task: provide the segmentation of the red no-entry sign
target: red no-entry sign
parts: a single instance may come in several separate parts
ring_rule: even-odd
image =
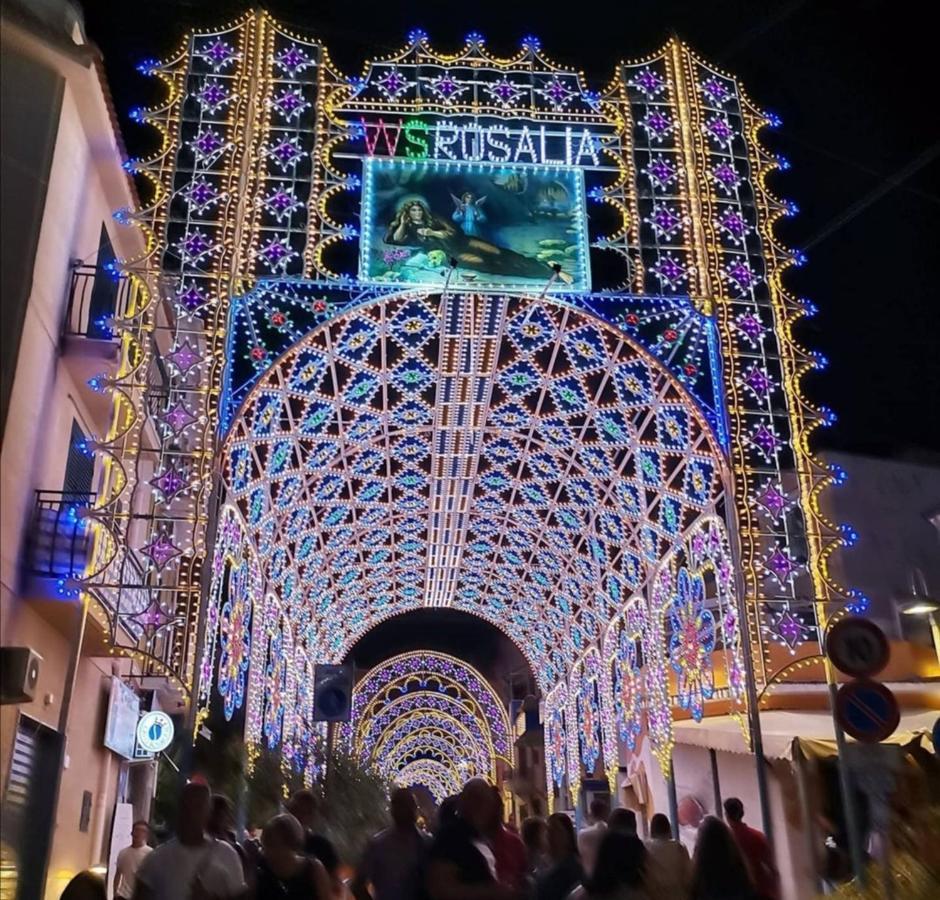
[[[897,729],[900,719],[900,713],[898,704],[892,692],[881,683],[867,680],[860,680],[843,685],[839,690],[836,700],[836,715],[840,724],[845,732],[860,742],[877,743],[886,739]]]

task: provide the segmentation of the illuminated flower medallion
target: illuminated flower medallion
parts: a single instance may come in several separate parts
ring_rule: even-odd
[[[247,565],[243,564],[232,572],[228,599],[222,608],[220,627],[220,652],[218,686],[219,692],[223,699],[225,719],[230,720],[236,709],[242,706],[251,647],[250,639],[251,599],[249,592],[249,578]]]
[[[705,591],[702,576],[690,574],[686,567],[679,570],[677,592],[669,607],[670,630],[669,653],[671,665],[677,676],[678,701],[681,707],[689,710],[696,722],[701,720],[704,710],[704,701],[712,697],[714,690],[714,680],[711,658],[715,645],[715,625],[712,613],[705,606]]]
[[[635,749],[638,737],[641,731],[642,698],[639,659],[637,648],[637,639],[628,635],[626,631],[622,631],[617,647],[617,655],[614,670],[615,675],[614,686],[618,730],[620,737],[631,750]]]

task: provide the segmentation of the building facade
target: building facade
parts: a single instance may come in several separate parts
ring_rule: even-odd
[[[91,542],[82,517],[100,488],[101,466],[94,460],[93,441],[108,430],[112,413],[109,399],[94,389],[114,372],[118,344],[109,322],[128,308],[130,285],[115,267],[116,259],[132,259],[144,249],[140,232],[120,226],[112,213],[139,203],[122,163],[124,155],[99,54],[84,35],[80,19],[69,3],[26,4],[4,4],[2,37],[3,67],[3,398],[0,634],[4,648],[30,648],[42,658],[31,701],[0,706],[0,777],[3,824],[2,894],[6,897],[57,897],[70,875],[106,860],[116,801],[137,797],[137,813],[147,815],[150,800],[140,774],[104,745],[111,677],[132,674],[132,662],[115,659],[102,644],[100,627],[83,619],[81,598],[72,581],[84,574]],[[5,680],[4,693],[17,687]]]

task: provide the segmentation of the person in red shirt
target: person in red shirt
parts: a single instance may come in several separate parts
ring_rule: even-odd
[[[502,798],[499,789],[493,785],[492,790],[492,805],[490,826],[486,833],[495,858],[496,877],[498,882],[516,891],[523,891],[526,887],[528,864],[526,848],[521,838],[505,824]]]
[[[769,843],[762,832],[747,825],[743,822],[744,808],[742,801],[737,798],[729,798],[724,801],[724,809],[727,821],[740,850],[746,861],[751,874],[758,897],[762,900],[779,900],[780,895],[779,884],[779,875]]]

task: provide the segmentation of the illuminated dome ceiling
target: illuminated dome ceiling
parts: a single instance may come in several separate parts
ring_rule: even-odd
[[[641,589],[650,570],[697,520],[720,502],[719,448],[699,409],[665,367],[619,330],[554,300],[492,296],[431,296],[413,293],[378,300],[310,332],[270,366],[245,399],[225,444],[224,476],[229,498],[242,513],[269,591],[276,592],[298,642],[315,661],[341,660],[362,633],[392,615],[422,606],[452,607],[480,615],[507,633],[527,656],[544,690],[562,677],[630,595]]]

